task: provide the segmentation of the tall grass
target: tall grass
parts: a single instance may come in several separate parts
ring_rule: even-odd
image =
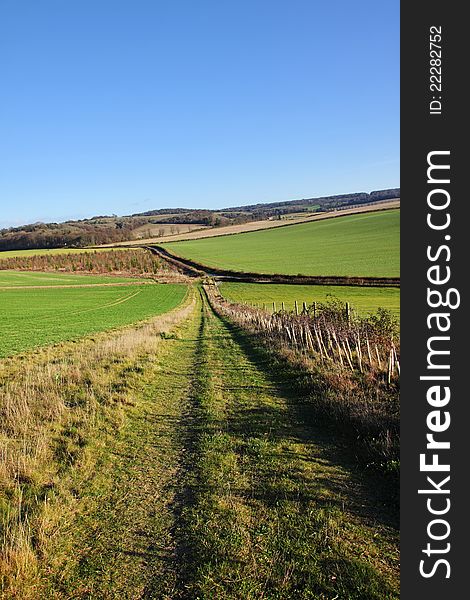
[[[13,598],[37,598],[36,589],[40,559],[46,551],[48,541],[61,517],[64,504],[73,502],[73,495],[68,497],[61,492],[61,484],[71,469],[93,470],[94,458],[87,448],[91,436],[104,421],[110,428],[119,428],[123,418],[125,405],[132,402],[132,391],[126,387],[126,372],[133,369],[139,358],[155,352],[159,339],[177,323],[188,316],[193,309],[195,295],[191,294],[183,306],[140,325],[82,340],[77,344],[70,343],[5,360],[0,363],[0,577],[2,592]]]

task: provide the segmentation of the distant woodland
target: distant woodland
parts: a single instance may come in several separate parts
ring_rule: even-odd
[[[216,227],[282,217],[287,214],[322,212],[401,197],[399,188],[376,191],[288,201],[228,208],[220,210],[190,209],[181,208],[161,209],[120,217],[115,215],[107,216],[98,216],[88,219],[58,223],[36,223],[19,227],[0,230],[0,250],[40,249],[64,247],[85,247],[140,239],[151,237],[150,233],[155,230],[155,226],[162,225],[161,231],[166,231],[165,226],[172,224],[177,228],[184,225],[195,225]]]

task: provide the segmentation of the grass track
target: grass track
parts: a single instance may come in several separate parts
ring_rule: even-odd
[[[399,277],[399,210],[390,210],[383,212],[358,214],[291,226],[235,235],[162,244],[176,255],[193,260],[210,267],[217,267],[234,271],[332,276]]]
[[[163,338],[155,354],[126,367],[122,383],[132,401],[118,435],[108,429],[108,437],[95,445],[101,457],[92,481],[72,482],[80,491],[75,516],[56,539],[56,556],[66,556],[65,562],[48,564],[48,598],[138,598],[248,600],[267,598],[271,600],[347,598],[351,600],[381,600],[398,598],[397,559],[397,533],[385,511],[377,508],[377,497],[366,493],[363,480],[342,455],[309,420],[305,404],[279,372],[274,376],[264,354],[252,346],[247,337],[216,316],[207,306],[199,306],[195,315],[178,329],[176,337]]]
[[[82,336],[126,325],[161,314],[175,307],[184,299],[187,289],[185,285],[171,284],[155,284],[136,286],[73,288],[41,288],[0,290],[0,358],[36,347],[78,338]]]
[[[382,288],[351,286],[328,286],[273,284],[263,284],[230,282],[220,284],[219,288],[222,295],[233,302],[263,305],[266,304],[267,310],[272,310],[274,301],[278,311],[281,307],[281,303],[284,302],[286,310],[293,310],[296,299],[299,307],[305,302],[309,305],[314,302],[326,302],[330,296],[340,299],[344,303],[348,302],[361,316],[375,311],[380,307],[386,308],[398,317],[400,313],[400,290],[396,288]]]
[[[271,372],[264,353],[256,350],[245,336],[207,309],[205,331],[206,372],[212,375],[201,399],[209,424],[208,430],[200,436],[198,465],[200,469],[196,500],[190,512],[194,544],[198,551],[197,580],[192,597],[215,598],[330,598],[336,595],[350,599],[397,597],[396,575],[393,571],[393,534],[391,529],[359,517],[357,509],[368,505],[369,517],[373,514],[372,505],[361,493],[354,475],[343,463],[340,455],[319,431],[307,424],[308,407],[290,388],[289,382]],[[386,556],[389,562],[388,569],[379,563]],[[356,543],[359,538],[362,549],[358,555]]]

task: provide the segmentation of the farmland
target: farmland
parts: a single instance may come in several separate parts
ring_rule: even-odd
[[[452,490],[421,473],[410,493],[400,487],[401,430],[412,429],[419,447],[427,442],[416,426],[435,432],[421,458],[427,469],[443,467],[447,457],[431,455],[430,448],[442,448],[447,414],[424,405],[446,405],[436,385],[404,401],[422,414],[401,428],[400,216],[398,104],[399,3],[161,2],[0,1],[0,44],[2,52],[0,218],[0,600],[401,600],[400,564],[407,580],[412,570],[424,593],[437,590],[446,573],[437,556],[452,532],[452,587],[466,557],[457,554],[454,509],[448,524],[441,498],[420,498],[416,491],[456,493],[460,483],[452,466]],[[419,333],[432,319],[443,334],[415,341],[413,376],[405,364],[406,380],[443,367],[450,295],[458,289],[438,276],[451,256],[429,255],[426,275],[421,243],[409,267],[427,288],[428,306],[415,317]],[[424,187],[449,181],[447,151],[438,149],[415,165],[423,189],[413,200],[425,213]],[[419,546],[401,551],[400,498],[415,512]],[[460,43],[444,17],[445,62]],[[439,232],[429,242],[452,238],[448,250],[456,254],[464,238]],[[411,453],[402,473],[417,472],[418,454]],[[444,208],[450,198],[430,198],[428,208]],[[453,150],[452,174],[457,177],[458,157]],[[454,430],[467,424],[452,415]]]
[[[337,217],[338,213],[334,211],[318,212],[311,212],[319,208],[318,204],[303,208],[308,212],[298,212],[279,214],[277,218],[270,217],[259,220],[249,221],[236,224],[225,224],[221,226],[199,226],[187,230],[185,226],[180,226],[177,233],[175,226],[172,226],[175,233],[171,233],[171,226],[161,234],[160,228],[151,230],[153,236],[137,240],[140,244],[148,244],[216,237],[276,228],[299,223],[318,221]],[[391,209],[400,207],[400,199],[395,199],[364,206],[357,206],[342,208],[340,214],[344,215]],[[136,244],[136,240],[117,242],[113,246],[127,246]],[[170,234],[172,239],[167,239]]]
[[[197,230],[203,230],[207,228],[207,226],[200,224],[194,224],[188,223],[184,224],[161,223],[157,224],[153,224],[143,225],[133,230],[134,240],[139,240],[148,238],[172,236]],[[119,244],[123,244],[126,242],[121,242]]]
[[[307,306],[314,302],[323,303],[333,297],[339,299],[344,303],[349,302],[352,308],[362,315],[377,311],[379,307],[385,308],[398,317],[400,309],[400,290],[396,288],[362,287],[356,286],[325,286],[245,283],[232,282],[220,284],[219,288],[222,295],[233,302],[266,305],[267,310],[272,310],[274,301],[278,311],[281,307],[281,303],[284,302],[286,310],[293,310],[295,300],[300,308],[305,301]]]
[[[84,275],[78,275],[66,273],[59,273],[0,270],[0,288],[20,287],[53,286],[78,286],[82,285],[123,284],[132,282],[137,283],[143,281],[135,278],[110,276]]]
[[[12,284],[11,289],[0,290],[0,357],[4,357],[36,347],[78,338],[82,336],[134,323],[165,312],[181,303],[186,294],[186,286],[178,284],[170,284],[76,287],[68,281],[67,287],[32,287],[28,289],[16,289]],[[62,282],[72,279],[71,275],[60,278]],[[76,284],[84,280],[83,276],[76,276]],[[38,281],[31,273],[30,282]],[[50,277],[49,284],[58,279]]]
[[[0,229],[0,251],[41,248],[60,248],[64,247],[81,248],[99,245],[106,245],[145,239],[163,239],[169,236],[180,240],[180,236],[198,237],[202,229],[215,232],[228,233],[228,228],[248,225],[248,229],[257,228],[277,226],[281,220],[299,217],[301,220],[314,212],[317,217],[337,210],[346,211],[367,210],[371,207],[378,208],[399,201],[400,190],[396,188],[368,193],[357,193],[325,197],[231,207],[219,210],[174,208],[170,209],[161,208],[127,216],[103,215],[77,221],[68,221],[64,223],[37,223],[23,226]]]
[[[42,598],[216,598],[222,600],[266,598],[347,598],[351,600],[396,600],[399,596],[397,493],[399,446],[399,346],[397,323],[386,315],[369,316],[379,305],[399,315],[399,291],[395,288],[224,283],[216,287],[210,277],[195,281],[172,269],[171,264],[142,248],[122,252],[19,255],[3,262],[0,278],[0,485],[5,492],[0,507],[0,595],[27,600]],[[213,257],[234,261],[240,270],[252,270],[257,254],[259,270],[317,269],[352,270],[350,257],[370,273],[393,272],[398,211],[358,214],[269,230],[197,241],[215,245]],[[357,309],[352,315],[333,305],[317,314],[269,313],[248,304],[293,308],[293,302],[326,302],[333,296]],[[329,255],[319,253],[330,239]],[[379,245],[387,249],[388,264]],[[290,243],[289,259],[283,253]]]
[[[178,256],[196,261],[206,266],[246,272],[342,276],[399,277],[399,209],[381,212],[358,214],[260,231],[221,237],[169,243],[162,245]]]
[[[88,598],[131,598],[143,597],[164,598],[302,598],[395,599],[399,597],[396,517],[385,501],[384,490],[351,462],[346,447],[340,449],[312,415],[316,400],[306,395],[304,376],[291,372],[254,340],[219,316],[201,293],[178,317],[163,316],[137,334],[130,328],[95,341],[88,338],[33,354],[27,365],[18,358],[11,358],[5,367],[11,375],[8,385],[0,390],[5,426],[0,429],[7,446],[3,486],[9,491],[5,510],[2,505],[4,562],[0,564],[1,584],[16,597],[32,600],[38,598]],[[357,406],[368,400],[358,397]],[[28,515],[26,527],[20,517]]]

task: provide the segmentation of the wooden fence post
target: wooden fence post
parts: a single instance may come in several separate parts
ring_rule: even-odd
[[[296,299],[294,303],[295,309],[295,313],[297,317],[299,313],[298,308],[298,303]]]
[[[350,321],[350,307],[349,302],[346,302],[346,317],[348,324]]]
[[[382,365],[380,356],[379,351],[377,345],[378,344],[373,344],[375,345],[375,349],[377,357],[379,367],[380,371],[382,369]]]

